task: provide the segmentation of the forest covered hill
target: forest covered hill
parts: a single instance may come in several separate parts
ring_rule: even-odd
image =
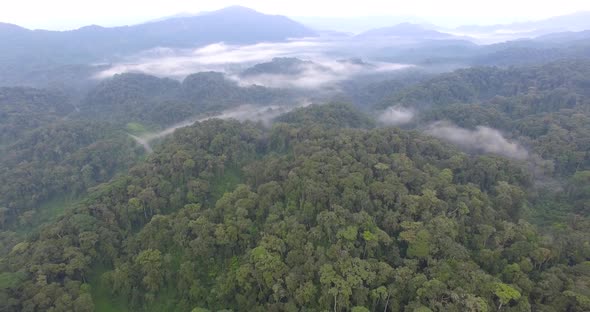
[[[429,67],[423,62],[402,68],[376,60],[365,61],[342,53],[314,58],[271,57],[251,65],[197,71],[179,80],[133,71],[85,82],[59,71],[35,78],[81,82],[65,88],[33,88],[23,85],[0,88],[0,311],[357,311],[514,311],[590,311],[590,61],[576,47],[588,43],[578,37],[561,48],[529,41],[484,47],[457,42],[452,47],[438,41],[438,61],[448,53],[465,65],[453,70]],[[323,82],[304,88],[276,87],[244,83],[248,75],[269,75],[271,79],[306,79]],[[221,46],[223,54],[259,54],[261,47],[229,48]],[[405,55],[419,59],[432,52],[426,43]],[[0,30],[15,37],[29,31],[1,24]],[[556,54],[528,53],[552,48]],[[453,55],[457,46],[472,52]],[[100,28],[86,28],[83,32],[102,33]]]
[[[319,310],[383,309],[387,310],[480,311],[492,310],[519,311],[535,310],[578,311],[586,310],[590,279],[587,216],[587,162],[578,163],[576,170],[562,169],[572,179],[565,193],[540,193],[526,163],[490,155],[467,154],[429,135],[393,128],[375,128],[369,118],[348,105],[334,104],[299,109],[281,117],[270,129],[258,124],[216,120],[200,122],[177,131],[145,159],[107,183],[94,187],[60,217],[22,239],[13,230],[9,208],[3,231],[2,290],[4,309],[28,311],[74,311],[120,309],[190,311],[195,308],[250,310],[296,310],[304,307]],[[539,228],[531,216],[542,213],[549,227]],[[588,140],[573,136],[577,143],[588,147]],[[53,160],[32,156],[40,162]],[[553,97],[540,97],[542,102]]]

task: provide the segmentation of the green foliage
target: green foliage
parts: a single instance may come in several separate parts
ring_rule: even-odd
[[[25,274],[22,272],[10,273],[12,272],[4,272],[0,274],[0,289],[3,290],[17,288],[22,281],[26,278]]]
[[[477,123],[503,116],[497,123],[531,139],[532,147],[558,163],[556,177],[567,177],[569,181],[560,195],[534,188],[534,178],[523,165],[500,157],[463,154],[431,137],[394,128],[374,129],[366,117],[347,105],[312,106],[289,113],[270,129],[248,122],[208,120],[181,129],[162,142],[155,152],[125,171],[136,159],[136,150],[126,134],[109,124],[65,120],[25,131],[10,146],[12,153],[2,153],[0,184],[0,311],[219,311],[223,309],[253,311],[314,310],[341,311],[583,311],[588,309],[590,277],[590,221],[587,217],[587,167],[584,100],[574,101],[553,87],[566,87],[557,76],[535,83],[546,94],[512,106],[532,84],[525,75],[545,75],[550,67],[529,69],[478,69],[457,72],[427,83],[428,93],[415,86],[402,93],[412,100],[440,99],[444,115],[467,108],[465,123]],[[104,83],[93,97],[131,105],[141,100],[158,101],[186,92],[214,103],[216,98],[234,88],[213,73],[190,76],[182,83],[139,76],[123,76]],[[529,211],[559,210],[560,217],[546,216],[547,227],[539,228],[526,221]],[[36,229],[23,239],[13,230],[17,221],[34,225]],[[453,102],[487,101],[489,91],[516,98],[488,100],[488,106]],[[54,195],[78,194],[80,202],[60,203]],[[583,78],[575,78],[570,88],[584,97]],[[147,118],[140,107],[129,115],[143,123]],[[115,108],[104,108],[102,117],[119,114]],[[145,124],[165,122],[162,114],[154,113],[155,118]],[[39,215],[48,222],[39,226],[32,220]],[[122,116],[120,130],[131,121]],[[571,117],[563,107],[576,111]]]
[[[62,118],[74,110],[74,106],[69,101],[65,95],[60,92],[40,90],[29,88],[0,88],[0,145],[11,143],[33,129],[48,125]]]
[[[308,107],[297,109],[291,112],[278,117],[277,121],[286,123],[295,124],[302,126],[318,127],[323,128],[323,127],[362,128],[370,128],[374,126],[374,122],[367,116],[353,107],[351,104],[331,103],[330,104],[318,105],[312,105]]]
[[[521,294],[519,291],[508,285],[503,283],[496,283],[494,287],[494,293],[497,298],[498,298],[500,305],[500,307],[509,303],[514,300],[518,300],[521,296]]]
[[[215,177],[211,179],[211,183],[209,185],[209,191],[211,195],[211,202],[214,203],[223,196],[223,194],[232,190],[239,184],[242,182],[242,175],[239,169],[234,166],[223,170],[223,174]]]
[[[126,128],[127,131],[131,134],[136,135],[140,135],[146,132],[147,132],[147,130],[144,125],[141,124],[136,122],[130,122],[132,123],[127,123]]]
[[[162,78],[141,74],[120,74],[103,81],[89,92],[80,105],[80,115],[85,118],[95,120],[106,121],[123,126],[132,127],[132,133],[142,128],[136,129],[139,124],[153,128],[164,127],[193,118],[204,113],[220,112],[225,109],[247,103],[270,104],[281,99],[288,102],[285,91],[269,89],[260,86],[240,87],[237,83],[225,78],[222,73],[212,72],[203,72],[187,76],[182,83],[168,78]]]
[[[423,258],[428,256],[430,252],[430,234],[426,230],[421,230],[416,233],[415,239],[410,242],[407,252],[407,255],[412,258]]]
[[[0,205],[8,208],[4,222],[15,224],[20,218],[24,227],[30,224],[34,208],[41,210],[40,214],[45,214],[50,210],[40,205],[52,197],[74,197],[85,193],[88,188],[107,181],[118,172],[125,169],[137,160],[139,153],[135,148],[133,143],[125,134],[115,131],[106,124],[75,121],[66,121],[33,130],[14,142],[9,147],[11,152],[0,158]]]
[[[92,284],[91,293],[96,312],[124,312],[128,311],[128,300],[122,296],[113,295],[112,291],[112,287],[107,280],[101,278],[101,276],[109,270],[103,265],[95,265],[89,275],[89,282]]]
[[[93,190],[89,198],[24,245],[15,246],[10,254],[11,272],[26,271],[24,283],[40,281],[67,290],[62,274],[73,280],[83,281],[96,263],[108,266],[101,280],[91,279],[93,300],[98,310],[115,309],[116,305],[106,305],[104,291],[131,310],[169,310],[190,311],[197,305],[210,309],[280,309],[310,307],[329,310],[427,308],[434,310],[466,310],[483,311],[497,304],[534,304],[531,280],[543,270],[560,267],[566,258],[556,259],[553,245],[546,245],[530,225],[512,223],[511,211],[521,204],[523,184],[488,179],[489,188],[480,189],[471,183],[482,172],[470,160],[448,166],[459,154],[443,148],[435,139],[396,129],[357,130],[335,129],[317,133],[314,129],[291,126],[267,130],[233,121],[211,120],[180,130],[154,154],[122,176]],[[287,143],[281,154],[274,151],[276,145],[265,138],[274,136]],[[31,304],[33,298],[23,295],[14,297],[16,304]],[[507,261],[520,261],[526,270],[511,270],[515,266],[499,259],[500,255]],[[517,284],[521,300],[510,290],[503,283]],[[497,170],[510,170],[510,163],[496,162]],[[63,263],[65,270],[56,272],[52,263]],[[56,246],[59,236],[69,238]],[[64,256],[57,253],[62,248],[69,251]],[[74,292],[71,297],[87,300]],[[45,246],[55,246],[49,254]]]

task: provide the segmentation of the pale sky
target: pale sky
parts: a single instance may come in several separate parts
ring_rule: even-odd
[[[240,5],[252,8],[264,13],[295,16],[348,17],[355,16],[414,16],[435,22],[443,22],[451,24],[486,24],[539,19],[581,11],[590,11],[590,0],[466,0],[369,0],[357,1],[343,0],[335,1],[313,0],[244,0],[238,1],[224,0],[91,0],[0,0],[0,21],[15,24],[34,29],[71,29],[91,24],[107,26],[133,24],[160,17],[172,15],[183,12],[193,13],[218,9],[232,5]]]

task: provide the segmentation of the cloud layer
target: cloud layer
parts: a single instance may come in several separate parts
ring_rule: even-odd
[[[273,119],[294,109],[307,106],[312,103],[308,101],[303,101],[296,105],[285,105],[279,106],[275,105],[261,106],[247,104],[238,106],[224,111],[220,113],[204,117],[202,116],[194,117],[173,125],[161,131],[157,132],[148,133],[138,136],[130,135],[137,143],[143,146],[148,153],[152,152],[151,144],[154,140],[165,137],[175,132],[177,129],[189,126],[196,122],[200,122],[212,119],[235,119],[240,121],[244,121],[248,120],[257,122],[261,122],[266,126],[270,126]]]
[[[353,62],[329,60],[324,57],[318,57],[313,60],[313,64],[300,65],[299,73],[290,75],[284,74],[263,74],[246,77],[230,76],[242,86],[253,85],[259,85],[274,88],[297,88],[310,89],[328,86],[349,79],[354,76],[380,72],[393,71],[407,68],[411,65],[384,63],[358,64]]]
[[[415,115],[413,111],[409,109],[402,107],[391,107],[381,112],[377,119],[381,123],[388,126],[397,126],[401,125],[406,124],[412,121]]]
[[[328,55],[330,50],[334,50],[339,43],[331,41],[326,41],[304,40],[306,41],[292,41],[280,43],[263,43],[251,45],[229,45],[222,43],[218,43],[195,49],[187,49],[183,50],[166,48],[156,48],[131,57],[126,61],[113,65],[108,69],[99,73],[95,78],[104,79],[120,73],[131,72],[143,73],[156,76],[181,79],[193,73],[207,71],[223,72],[231,79],[243,86],[252,85],[258,85],[275,88],[317,88],[336,83],[350,78],[356,75],[393,71],[410,67],[404,64],[382,63],[360,64],[354,62],[338,61]],[[239,72],[254,64],[269,61],[276,57],[295,57],[307,60],[312,60],[313,64],[302,65],[300,73],[293,75],[265,74],[241,77]]]
[[[310,40],[308,41],[292,41],[280,43],[262,43],[251,45],[229,45],[222,43],[213,44],[195,49],[185,49],[155,48],[130,57],[125,61],[114,65],[110,68],[98,74],[96,78],[103,79],[120,73],[131,72],[139,72],[157,76],[175,77],[180,79],[192,73],[203,71],[211,71],[230,72],[241,69],[244,64],[252,64],[280,57],[298,56],[312,58],[316,57],[329,46],[329,43]]]
[[[442,139],[459,146],[464,149],[471,151],[496,154],[514,159],[523,160],[527,159],[529,156],[528,152],[521,146],[518,143],[507,140],[498,130],[488,127],[480,126],[473,130],[462,128],[448,122],[436,122],[428,127],[427,133],[435,137]]]

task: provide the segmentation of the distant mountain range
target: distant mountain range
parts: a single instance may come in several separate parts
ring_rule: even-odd
[[[182,16],[138,25],[108,28],[93,25],[70,31],[29,30],[12,24],[0,24],[0,66],[7,63],[27,63],[31,66],[40,65],[37,63],[60,64],[84,63],[100,60],[108,60],[114,57],[156,47],[192,47],[220,42],[232,44],[243,44],[284,41],[290,38],[317,36],[315,32],[302,25],[284,16],[266,15],[244,7],[235,6],[194,16]]]
[[[572,14],[554,17],[542,20],[517,23],[507,24],[488,25],[484,26],[476,25],[471,25],[458,27],[457,30],[467,32],[472,32],[489,33],[493,32],[500,33],[528,33],[534,35],[540,35],[558,32],[578,31],[589,30],[590,28],[590,12],[578,12]]]
[[[329,30],[357,34],[373,29],[386,27],[397,24],[404,23],[411,23],[423,25],[428,23],[425,19],[409,16],[368,16],[364,17],[358,16],[360,17],[290,17],[293,19],[317,31],[325,31]]]
[[[389,27],[379,28],[373,29],[362,33],[356,36],[356,38],[370,38],[393,37],[413,39],[449,39],[454,37],[453,35],[426,28],[422,26],[417,24],[406,23],[402,23],[397,25]]]
[[[387,62],[419,64],[466,64],[507,65],[537,62],[568,57],[585,57],[590,45],[590,12],[582,12],[540,21],[488,26],[467,26],[445,30],[416,19],[414,23],[403,23],[392,26],[371,29],[356,35],[333,29],[314,30],[285,16],[267,15],[241,6],[233,6],[221,10],[196,14],[179,14],[136,25],[110,28],[92,25],[69,31],[30,30],[13,24],[0,23],[0,86],[20,85],[87,88],[96,82],[90,78],[114,64],[136,62],[157,47],[178,48],[195,48],[218,42],[238,45],[265,42],[285,42],[292,38],[321,37],[325,51],[318,51],[336,59],[358,57]],[[318,65],[291,58],[279,58],[244,71],[243,75],[287,73],[291,74]],[[378,23],[398,23],[400,19],[382,20]],[[482,44],[503,43],[496,45],[480,45]]]
[[[304,71],[309,68],[316,68],[321,69],[321,66],[310,61],[305,61],[297,58],[283,57],[278,58],[274,58],[269,62],[260,63],[248,68],[241,73],[240,76],[245,77],[261,75],[296,75],[300,74]]]
[[[481,44],[491,44],[523,39],[539,38],[543,40],[572,40],[576,37],[587,40],[588,36],[582,32],[590,29],[590,12],[579,12],[573,14],[555,17],[543,20],[508,24],[486,25],[470,25],[458,27],[454,29],[444,29],[435,25],[422,23],[418,24],[402,23],[394,26],[374,28],[359,34],[353,38],[360,39],[384,39],[388,38],[411,39],[417,42],[428,40],[467,40]]]
[[[537,40],[542,40],[548,42],[564,42],[580,40],[586,40],[590,39],[590,30],[583,30],[585,31],[573,32],[566,32],[552,33],[538,37]]]

